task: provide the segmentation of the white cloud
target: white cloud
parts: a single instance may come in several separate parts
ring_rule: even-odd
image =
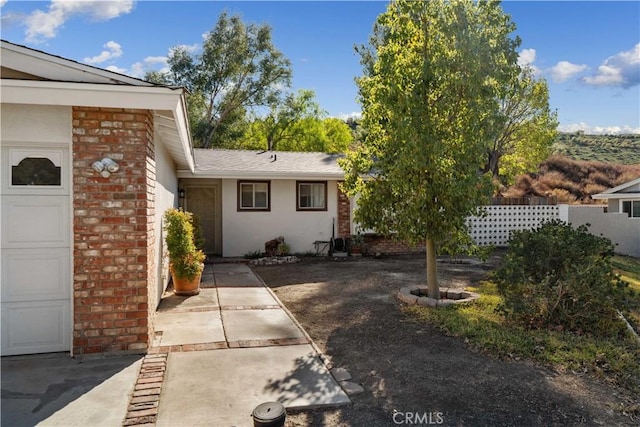
[[[99,55],[92,57],[88,57],[84,58],[84,62],[91,65],[100,64],[113,59],[120,57],[122,53],[121,45],[114,41],[108,41],[103,47],[107,49],[102,51]]]
[[[168,57],[164,56],[151,56],[146,58],[145,58],[144,62],[150,65],[155,65],[159,64],[163,66],[163,67],[167,66]]]
[[[534,61],[535,63],[536,55],[536,50],[534,49],[523,49],[519,54],[518,61],[518,65],[522,67],[526,66],[527,65],[531,65]]]
[[[542,69],[535,64],[537,53],[535,49],[523,49],[519,54],[517,64],[522,68],[530,68],[536,76],[550,75],[554,82],[560,83],[569,79],[575,75],[588,69],[588,66],[583,64],[576,64],[566,61],[560,61],[553,67]]]
[[[565,81],[569,79],[575,75],[588,69],[588,66],[583,64],[582,65],[576,64],[566,61],[559,61],[556,65],[550,68],[549,71],[554,82],[560,83]]]
[[[338,118],[344,121],[345,121],[351,118],[356,119],[361,119],[362,117],[362,112],[351,112],[349,113],[341,113],[336,117]]]
[[[174,51],[179,50],[183,50],[191,54],[198,51],[200,49],[200,45],[196,43],[191,45],[180,44],[170,48],[169,50],[169,54],[170,54]]]
[[[77,15],[85,15],[94,20],[101,21],[112,19],[121,15],[129,13],[133,8],[134,0],[101,0],[97,1],[85,0],[52,0],[46,12],[38,9],[33,12],[26,18],[25,22],[27,27],[26,32],[26,41],[34,43],[39,43],[47,39],[55,37],[59,28],[69,19]]]
[[[530,68],[535,75],[541,74],[541,70],[534,64],[537,54],[535,49],[523,49],[519,54],[518,58],[517,63],[521,68]]]
[[[169,71],[169,69],[167,61],[167,57],[159,56],[151,56],[146,58],[142,61],[133,64],[129,72],[125,73],[131,76],[139,78],[143,78],[145,74],[149,71],[156,70],[156,71],[165,72]]]
[[[596,86],[619,86],[624,88],[628,88],[640,84],[640,42],[630,50],[621,52],[608,58],[599,66],[596,74],[592,76],[588,76],[583,79],[585,83]]]
[[[6,4],[7,0],[0,0],[0,8]]]
[[[620,126],[592,126],[584,122],[577,123],[566,125],[562,125],[558,127],[558,131],[572,133],[579,131],[582,131],[586,134],[640,134],[640,127],[633,127],[628,125]]]
[[[114,72],[121,74],[127,74],[127,69],[118,67],[114,65],[112,65],[107,67],[106,66],[106,70]]]

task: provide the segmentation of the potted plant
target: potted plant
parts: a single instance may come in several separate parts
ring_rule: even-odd
[[[164,229],[166,234],[165,238],[169,255],[170,266],[175,295],[188,296],[197,295],[200,291],[200,282],[204,266],[205,253],[195,247],[194,236],[193,215],[189,212],[178,209],[171,208],[166,211],[164,215]]]
[[[361,255],[363,251],[364,245],[364,237],[359,231],[356,235],[352,235],[350,241],[350,254],[353,255]]]

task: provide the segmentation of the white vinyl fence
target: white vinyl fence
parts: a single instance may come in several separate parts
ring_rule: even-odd
[[[576,205],[561,205],[561,212],[560,219],[571,224],[575,227],[585,224],[589,224],[589,232],[595,235],[601,235],[611,240],[615,247],[615,252],[636,257],[640,257],[640,218],[634,218],[630,217],[625,213],[617,213],[605,212],[604,206]]]
[[[537,228],[543,223],[554,219],[558,219],[571,224],[575,227],[585,224],[590,224],[589,232],[596,235],[601,235],[611,240],[616,247],[615,252],[640,258],[640,218],[629,218],[626,214],[616,213],[606,213],[603,206],[559,205],[497,205],[484,207],[487,216],[482,217],[469,217],[467,221],[469,225],[471,236],[478,245],[494,245],[498,247],[507,247],[512,230],[529,230]]]
[[[508,246],[510,235],[513,230],[530,230],[538,227],[544,222],[560,218],[560,207],[557,205],[497,205],[493,206],[485,206],[484,208],[486,215],[482,217],[472,216],[467,219],[469,226],[471,236],[477,244],[482,245]]]

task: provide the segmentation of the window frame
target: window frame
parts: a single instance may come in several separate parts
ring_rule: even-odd
[[[640,206],[637,205],[640,204],[640,200],[624,199],[620,201],[620,212],[625,213],[631,218],[640,218]],[[629,203],[629,212],[625,211],[625,203]]]
[[[267,212],[271,210],[271,181],[267,180],[237,180],[237,212]],[[267,202],[266,207],[255,207],[255,184],[267,184],[267,190],[266,194]],[[253,189],[253,199],[254,207],[242,207],[242,185],[250,184],[254,186]]]
[[[309,212],[321,212],[328,211],[328,181],[325,180],[321,181],[297,180],[296,183],[296,211]],[[300,200],[300,185],[317,185],[319,184],[324,186],[324,207],[301,207]]]

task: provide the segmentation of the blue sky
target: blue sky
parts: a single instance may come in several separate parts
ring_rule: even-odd
[[[292,62],[294,89],[305,88],[315,90],[318,103],[332,116],[346,116],[360,111],[354,78],[361,74],[361,67],[353,46],[367,42],[376,17],[385,10],[387,2],[369,1],[343,2],[332,1],[316,2],[290,1],[286,2],[138,1],[127,0],[119,1],[0,1],[2,20],[1,37],[6,40],[100,67],[139,77],[149,70],[164,68],[170,47],[184,44],[198,50],[204,34],[214,26],[221,11],[240,14],[246,22],[267,23],[271,26],[274,43]],[[561,131],[584,130],[588,133],[640,133],[640,1],[605,2],[505,1],[502,6],[518,26],[516,33],[521,38],[520,61],[532,65],[549,82],[551,107],[558,110]]]

